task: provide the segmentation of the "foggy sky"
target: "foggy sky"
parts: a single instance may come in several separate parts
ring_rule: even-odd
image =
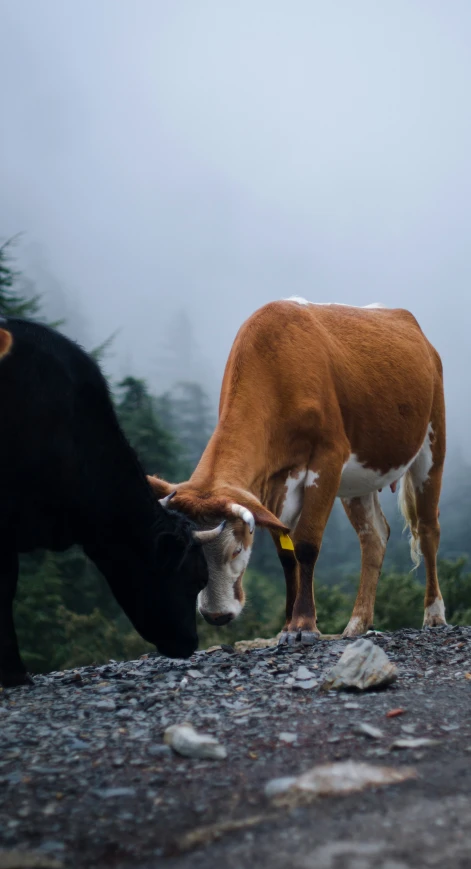
[[[156,380],[160,347],[173,316],[184,309],[193,323],[212,390],[218,390],[223,366],[238,327],[251,312],[267,301],[296,293],[314,301],[334,301],[360,305],[376,302],[410,308],[444,359],[449,424],[469,456],[471,364],[471,109],[471,5],[468,0],[397,0],[394,4],[372,0],[236,0],[0,0],[0,69],[2,85],[0,152],[0,239],[24,231],[21,250],[29,271],[52,275],[91,341],[97,343],[119,327],[114,365]]]

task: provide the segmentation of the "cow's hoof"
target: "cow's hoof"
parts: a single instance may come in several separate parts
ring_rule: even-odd
[[[27,672],[0,672],[0,683],[5,688],[10,688],[24,686],[34,686],[34,680]]]
[[[301,645],[312,645],[320,638],[320,633],[316,631],[283,631],[280,636],[278,641],[278,645],[300,646]]]

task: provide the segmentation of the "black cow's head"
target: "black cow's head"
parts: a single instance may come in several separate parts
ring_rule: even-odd
[[[175,511],[168,510],[155,501],[155,524],[150,534],[146,532],[131,541],[124,534],[122,541],[104,539],[98,544],[85,546],[85,551],[105,576],[117,601],[141,636],[168,657],[189,657],[197,649],[196,610],[197,598],[208,582],[208,569],[203,545],[218,536],[223,529],[224,524],[204,531],[198,531],[193,521]]]
[[[138,614],[143,630],[149,629],[153,634],[152,639],[160,652],[169,657],[188,657],[196,650],[198,643],[196,624],[196,607],[198,594],[204,589],[208,582],[208,568],[201,539],[195,538],[194,533],[196,526],[192,521],[180,514],[161,508],[162,516],[156,531],[156,557],[158,569],[158,604],[153,608],[154,618],[146,607],[145,600]],[[215,537],[222,529],[215,528],[213,532]]]

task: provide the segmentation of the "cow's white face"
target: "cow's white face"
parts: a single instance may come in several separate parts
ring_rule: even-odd
[[[207,622],[214,625],[224,625],[239,615],[243,607],[245,597],[242,585],[242,578],[249,560],[253,543],[253,535],[243,521],[236,519],[227,521],[224,528],[217,538],[204,544],[204,552],[208,566],[209,576],[208,584],[198,597],[198,609]]]

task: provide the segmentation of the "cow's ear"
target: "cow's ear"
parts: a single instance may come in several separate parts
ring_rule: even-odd
[[[277,531],[281,534],[288,534],[290,530],[288,526],[284,525],[275,515],[261,504],[254,507],[251,511],[253,514],[255,520],[256,526],[267,528],[274,531]]]
[[[264,527],[283,534],[289,533],[290,529],[285,525],[252,494],[243,490],[234,488],[230,493],[228,508],[226,515],[230,515],[231,512],[235,514],[234,506],[241,506],[250,511],[257,526]],[[244,518],[240,512],[237,514]]]
[[[154,492],[154,493],[159,500],[175,492],[177,486],[162,479],[155,476],[147,476],[147,479]]]

